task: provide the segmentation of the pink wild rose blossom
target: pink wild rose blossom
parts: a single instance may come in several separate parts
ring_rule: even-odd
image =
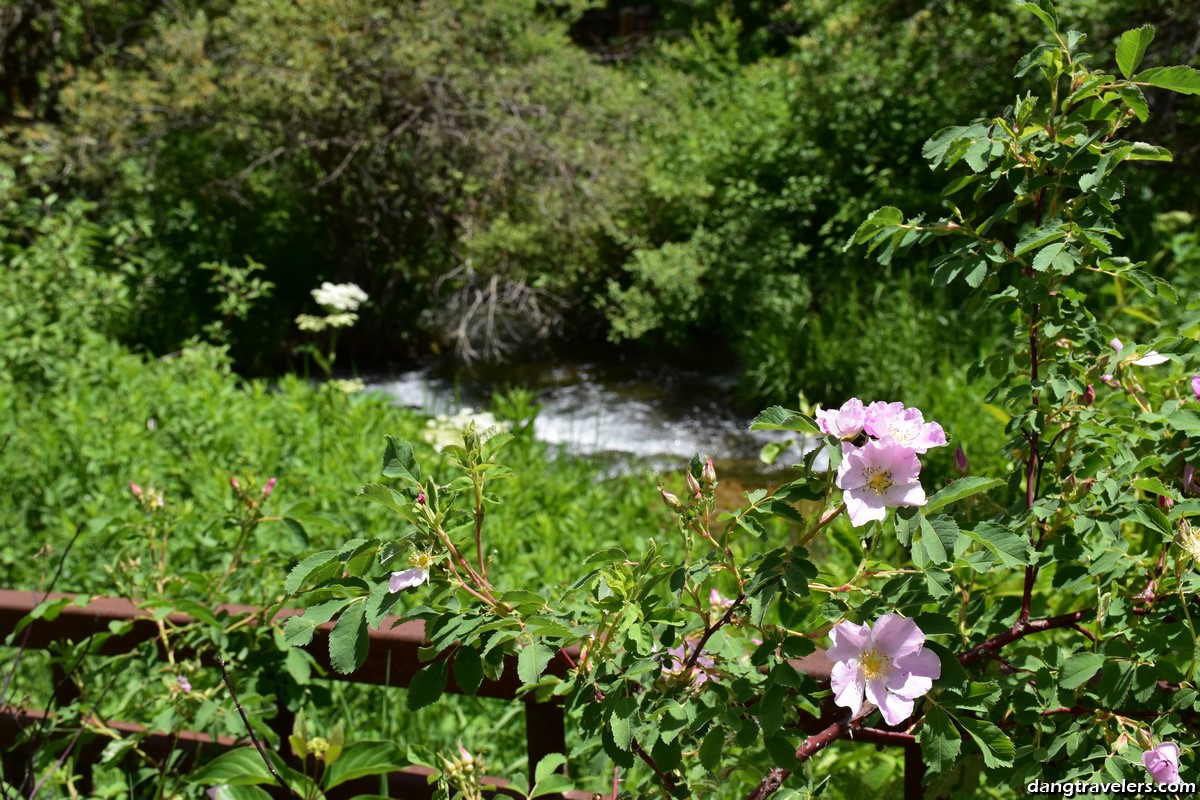
[[[815,416],[819,427],[825,433],[833,435],[841,439],[854,439],[863,429],[866,418],[866,410],[861,400],[856,397],[852,397],[836,410],[816,409]]]
[[[1142,756],[1143,763],[1151,778],[1160,785],[1179,782],[1179,748],[1177,744],[1172,742],[1163,742],[1152,749],[1144,752]]]
[[[879,440],[870,440],[860,448],[843,442],[843,459],[838,469],[836,486],[844,491],[844,500],[852,525],[858,527],[870,521],[882,521],[886,515],[886,508],[925,505],[926,497],[918,479],[920,464],[913,449],[899,444],[890,438]]]
[[[1200,401],[1200,374],[1196,375],[1193,375],[1191,379],[1191,387],[1196,400]]]
[[[837,624],[831,631],[832,645],[826,653],[835,662],[831,674],[831,684],[837,705],[848,708],[856,716],[861,709],[865,698],[879,708],[887,724],[896,725],[912,715],[914,700],[930,691],[933,681],[940,677],[941,664],[937,654],[923,648],[925,636],[914,621],[889,613],[878,619],[873,628],[867,624],[857,625],[847,621]]]
[[[391,573],[389,581],[389,591],[393,593],[416,587],[428,581],[433,561],[432,556],[428,553],[418,551],[409,556],[410,569]]]
[[[867,407],[864,429],[872,436],[880,439],[890,437],[900,444],[910,448],[920,454],[933,447],[947,445],[945,434],[941,426],[937,422],[926,423],[920,410],[913,408],[906,408],[900,402],[887,403],[878,400]]]

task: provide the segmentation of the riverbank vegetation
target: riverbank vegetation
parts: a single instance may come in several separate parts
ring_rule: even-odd
[[[1045,28],[1004,2],[654,2],[627,9],[615,2],[292,0],[14,0],[0,10],[0,499],[0,571],[7,587],[170,599],[170,609],[193,610],[225,602],[279,604],[289,569],[356,536],[420,541],[428,557],[445,533],[356,497],[378,475],[385,434],[413,443],[427,476],[456,472],[436,422],[355,387],[353,375],[434,357],[462,366],[605,355],[736,365],[739,401],[754,409],[786,403],[765,425],[808,436],[807,415],[857,397],[902,401],[950,433],[951,446],[920,453],[929,496],[961,474],[1039,486],[1042,467],[1012,444],[1021,397],[986,391],[1038,359],[1017,353],[982,377],[969,369],[1032,320],[938,269],[951,249],[940,239],[879,261],[847,243],[871,213],[884,206],[954,214],[925,140],[948,124],[998,115],[1027,90],[1012,69]],[[476,588],[570,586],[591,554],[615,571],[650,546],[671,563],[694,557],[691,540],[661,534],[716,496],[699,460],[673,480],[675,506],[649,475],[563,454],[533,438],[531,394],[496,392],[491,410],[512,435],[502,460],[516,475],[487,507],[487,527],[504,554]],[[1193,330],[1196,310],[1142,287],[1169,280],[1184,299],[1200,291],[1200,105],[1165,91],[1145,93],[1146,142],[1173,150],[1176,160],[1146,163],[1121,203],[1119,251],[1145,270],[1073,278],[1087,291],[1089,322],[1134,343]],[[804,477],[784,503],[751,495],[754,512],[728,518],[742,535],[769,532],[790,547],[812,533],[815,567],[799,550],[757,563],[756,581],[824,585],[833,599],[821,610],[784,598],[770,614],[782,630],[818,627],[852,611],[836,586],[878,577],[868,562],[907,559],[895,536],[876,553],[845,518],[813,513],[833,485]],[[286,697],[265,685],[246,699],[252,713],[306,710],[321,726],[356,717],[360,737],[382,736],[449,753],[464,726],[491,713],[465,700],[448,715],[391,719],[386,694],[329,687],[287,653],[281,633],[278,657],[303,688]],[[1089,30],[1088,49],[1107,55],[1127,27],[1157,26],[1138,55],[1147,65],[1196,63],[1200,16],[1185,0],[1063,0],[1060,27]],[[929,586],[904,585],[912,611],[949,603],[951,570],[1033,569],[1037,559],[1008,532],[993,563],[943,522],[895,516],[942,553]],[[899,791],[902,757],[825,752],[817,771],[855,771],[826,787],[830,797]],[[368,298],[343,325],[314,324],[321,282],[356,283]],[[748,726],[729,739],[743,785],[780,763]],[[148,766],[126,783],[112,766],[108,797],[197,791]],[[49,678],[16,670],[21,657],[9,647],[1,699],[49,697]],[[134,693],[93,698],[106,717],[150,721],[164,703]],[[350,563],[314,605],[408,564]],[[480,740],[506,775],[519,771],[523,743],[511,732]],[[1048,390],[1079,414],[1075,396],[1119,386],[1089,373]],[[747,600],[741,577],[714,587],[724,561],[678,580]],[[243,722],[225,708],[196,727],[242,736]],[[611,770],[599,732],[572,757]],[[963,519],[983,530],[994,503],[980,496],[967,504]],[[663,659],[625,629],[629,647],[612,658]],[[45,749],[37,768],[65,787],[57,750]],[[425,485],[414,484],[401,505],[402,515],[423,513]],[[169,686],[176,712],[162,729],[197,725]],[[387,478],[412,478],[392,448],[383,455]],[[981,744],[972,778],[1003,756]],[[942,715],[940,768],[956,761]],[[1023,591],[995,577],[1004,610]],[[406,594],[392,612],[433,613]],[[1163,457],[1162,479],[1173,486],[1182,463]],[[1091,357],[1116,359],[1107,349],[1088,338]],[[1047,476],[1071,503],[1080,490]],[[223,627],[213,626],[214,647],[230,647]],[[1141,447],[1130,427],[1121,458]],[[467,478],[492,467],[458,464]],[[1087,582],[1064,567],[1062,584]]]

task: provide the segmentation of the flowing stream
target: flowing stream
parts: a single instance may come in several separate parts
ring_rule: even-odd
[[[772,467],[762,463],[758,456],[764,444],[788,438],[783,432],[749,432],[752,416],[737,410],[731,398],[736,376],[729,373],[708,373],[665,365],[592,363],[568,365],[530,364],[510,367],[498,378],[442,377],[431,367],[368,380],[368,388],[391,396],[396,404],[429,413],[453,415],[465,409],[488,409],[492,392],[504,386],[519,386],[535,391],[540,409],[534,424],[537,438],[578,454],[600,457],[623,468],[640,465],[659,470],[679,470],[695,452],[712,456],[722,477],[748,487],[763,483],[777,484],[787,475],[787,465],[799,460],[799,448],[787,450]]]

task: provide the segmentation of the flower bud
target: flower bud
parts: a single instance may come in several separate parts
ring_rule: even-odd
[[[1171,498],[1164,495],[1157,495],[1157,507],[1165,512],[1170,510],[1174,504],[1174,502]]]
[[[961,445],[956,446],[954,466],[956,472],[961,475],[966,475],[969,470],[969,462]]]
[[[1195,477],[1195,468],[1190,464],[1185,464],[1182,476],[1182,485],[1185,492],[1192,494],[1200,494],[1200,484],[1197,484]]]
[[[1085,406],[1090,406],[1094,403],[1096,395],[1094,385],[1088,384],[1083,396],[1083,402]]]
[[[1191,379],[1191,387],[1196,400],[1200,401],[1200,374],[1196,375],[1193,375]]]
[[[135,483],[131,482],[128,485],[131,493],[139,502],[143,500],[144,495],[141,487]]]
[[[240,492],[241,489],[240,484],[236,477],[237,476],[231,476],[229,482],[232,489],[236,492]]]
[[[701,495],[701,485],[689,470],[686,475],[686,483],[689,496],[693,497],[698,499]]]
[[[262,491],[262,497],[265,499],[270,496],[277,482],[277,477],[271,477],[263,488]]]
[[[424,492],[419,492],[416,499],[416,503],[419,505],[424,505],[426,501],[426,496]]]
[[[716,484],[717,480],[715,469],[712,459],[708,458],[706,461],[701,473],[701,483],[706,489],[710,489]]]
[[[662,498],[667,507],[674,511],[682,511],[683,507],[678,497],[674,494],[662,488],[661,492]]]

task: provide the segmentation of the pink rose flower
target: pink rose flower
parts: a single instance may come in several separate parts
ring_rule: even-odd
[[[852,524],[857,528],[872,520],[881,521],[886,517],[886,508],[925,505],[926,497],[918,479],[920,464],[913,449],[903,446],[889,438],[869,441],[862,447],[856,448],[848,443],[843,443],[843,459],[839,467],[835,483],[844,493],[843,498]]]
[[[1195,397],[1200,402],[1200,374],[1196,375],[1193,375],[1191,379],[1191,387]]]
[[[831,684],[837,705],[849,708],[854,716],[859,713],[865,699],[877,706],[888,725],[897,725],[912,714],[915,699],[925,695],[940,676],[941,664],[937,654],[923,648],[925,636],[912,620],[889,613],[878,619],[873,628],[869,624],[840,623],[831,630],[832,645],[827,652],[828,657],[836,662],[831,670]]]
[[[815,415],[818,425],[823,432],[836,436],[841,439],[851,439],[857,436],[863,429],[866,417],[866,411],[861,400],[855,397],[848,399],[838,410],[828,410],[820,409],[816,410]]]
[[[922,454],[932,447],[943,446],[947,444],[944,431],[938,423],[925,423],[921,411],[915,408],[905,408],[900,402],[888,403],[878,401],[870,404],[867,408],[864,428],[870,435],[881,439],[889,436],[898,443]]]
[[[1178,783],[1180,778],[1178,765],[1179,749],[1178,744],[1171,742],[1164,742],[1152,749],[1144,752],[1142,758],[1144,766],[1152,779],[1160,785],[1165,784]]]

